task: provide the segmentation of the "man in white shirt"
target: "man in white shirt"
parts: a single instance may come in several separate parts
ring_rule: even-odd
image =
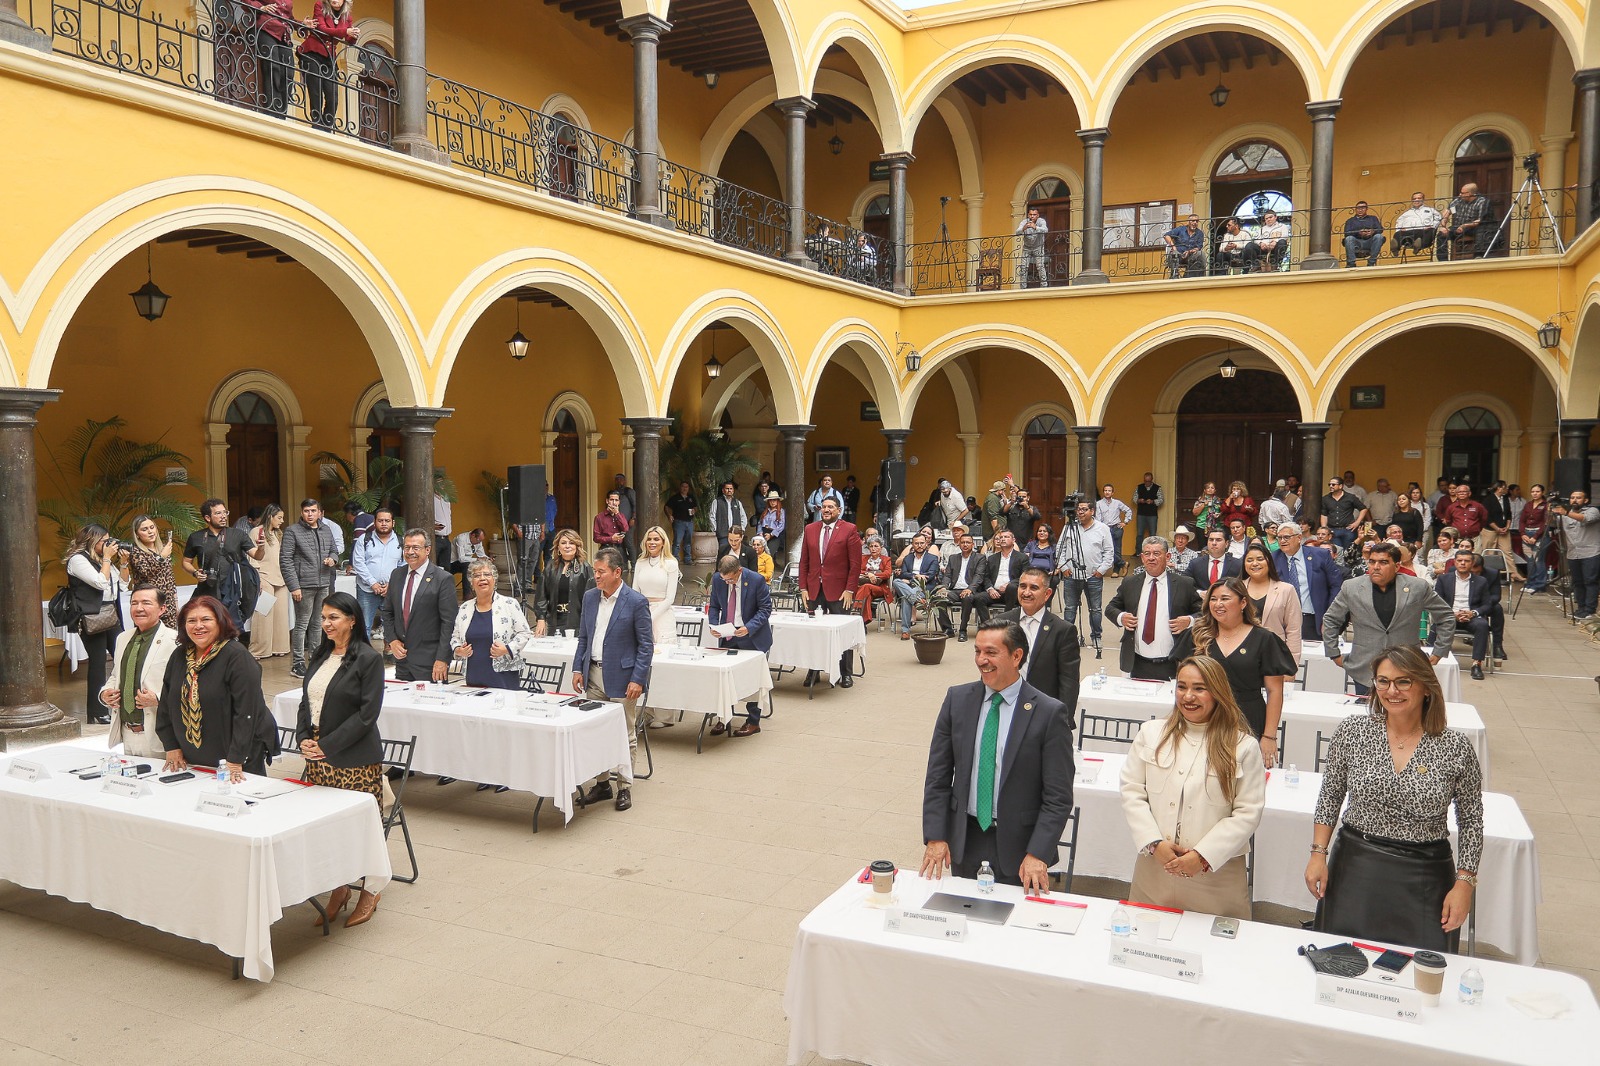
[[[833,499],[838,505],[842,513],[845,506],[844,495],[834,487],[833,478],[829,475],[823,475],[817,488],[808,496],[806,505],[810,521],[819,521],[821,517],[821,506],[823,501],[827,499]]]
[[[1027,558],[1022,552],[1015,550],[1014,538],[1010,530],[1002,529],[994,539],[996,551],[987,558],[981,582],[979,595],[987,601],[987,606],[993,610],[1009,610],[1016,606],[1015,581],[1027,564]]]
[[[631,756],[636,753],[639,726],[638,703],[648,682],[654,651],[653,628],[647,598],[623,582],[624,557],[618,548],[606,547],[596,551],[593,564],[595,586],[584,593],[583,614],[573,661],[572,688],[590,699],[623,703]],[[600,774],[583,798],[586,805],[613,797],[613,779],[619,781],[614,800],[617,811],[631,808],[631,767],[618,766],[613,772]]]
[[[152,585],[139,585],[130,593],[128,612],[135,627],[118,634],[113,664],[106,687],[99,692],[100,701],[111,713],[108,746],[114,748],[120,741],[127,756],[164,757],[165,750],[155,731],[155,717],[164,686],[167,663],[177,646],[175,633],[161,624],[163,607],[161,590]]]
[[[434,552],[436,565],[447,567],[450,562],[452,527],[452,505],[439,494],[434,492]]]
[[[1356,492],[1363,496],[1372,522],[1377,529],[1385,529],[1393,516],[1397,507],[1398,495],[1391,490],[1390,483],[1386,478],[1379,478],[1376,483],[1376,491],[1369,494]]]
[[[1189,628],[1193,617],[1201,611],[1201,601],[1189,576],[1167,571],[1169,545],[1163,537],[1147,538],[1141,548],[1140,559],[1144,570],[1123,581],[1105,611],[1105,616],[1124,630],[1121,648],[1121,669],[1133,679],[1168,681],[1175,677],[1176,665],[1171,656],[1177,634]]]
[[[1288,253],[1290,233],[1288,226],[1278,220],[1276,212],[1270,210],[1265,212],[1259,224],[1253,228],[1252,238],[1245,246],[1243,256],[1246,273],[1279,270]]]
[[[944,515],[946,529],[953,529],[959,520],[969,517],[969,511],[964,494],[947,480],[940,480],[939,485],[940,495],[937,503]]]
[[[402,563],[402,547],[399,535],[394,530],[394,514],[390,508],[380,507],[373,513],[374,523],[368,532],[356,538],[351,548],[351,562],[357,578],[357,598],[369,635],[373,633],[373,628],[388,590],[389,577]]]
[[[1063,582],[1063,619],[1076,627],[1079,598],[1086,599],[1089,625],[1097,655],[1101,647],[1103,579],[1115,566],[1115,550],[1109,529],[1095,519],[1093,503],[1081,499],[1074,508],[1077,522],[1076,537],[1071,529],[1064,530],[1059,540],[1056,563]]]
[[[1227,546],[1227,553],[1232,556],[1241,560],[1248,546],[1247,527],[1244,520],[1235,518],[1229,524],[1229,540]]]
[[[1121,551],[1124,527],[1133,517],[1131,508],[1115,496],[1114,485],[1107,484],[1102,487],[1101,497],[1095,502],[1095,519],[1107,527],[1112,540],[1114,556],[1113,572],[1121,574],[1123,568],[1123,561]]]
[[[479,560],[490,561],[490,557],[486,549],[485,532],[481,527],[455,536],[453,543],[453,561],[445,568],[451,572],[460,575],[461,591],[461,598],[466,599],[470,595],[466,574],[471,564]]]
[[[1397,256],[1407,251],[1416,254],[1433,252],[1442,216],[1440,212],[1430,205],[1422,192],[1418,191],[1412,194],[1409,208],[1395,220],[1390,245],[1390,253]]]
[[[983,557],[975,552],[973,538],[963,529],[957,538],[957,552],[944,560],[944,582],[960,605],[960,629],[958,635],[952,625],[949,610],[939,608],[939,620],[946,636],[957,635],[958,643],[967,641],[967,624],[970,616],[976,611],[980,625],[988,619],[988,608],[983,598],[976,595],[975,589],[980,580],[984,564]]]
[[[1027,640],[1029,652],[1025,662],[1025,675],[1031,685],[1069,707],[1076,707],[1079,685],[1079,640],[1074,626],[1051,613],[1048,609],[1051,592],[1048,572],[1039,567],[1028,567],[1017,580],[1019,610],[1013,616],[1021,627]]]

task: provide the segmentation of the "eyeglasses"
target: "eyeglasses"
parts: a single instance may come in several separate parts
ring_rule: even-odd
[[[1392,688],[1402,692],[1410,690],[1415,682],[1411,677],[1388,678],[1384,677],[1374,677],[1372,685],[1376,688]]]

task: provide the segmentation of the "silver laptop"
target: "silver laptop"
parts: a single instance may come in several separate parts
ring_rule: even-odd
[[[932,895],[923,905],[923,909],[961,914],[971,921],[997,925],[1005,925],[1014,907],[1013,903],[1000,900],[963,896],[940,892]]]

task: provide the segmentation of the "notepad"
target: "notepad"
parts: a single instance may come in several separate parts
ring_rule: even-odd
[[[1087,910],[1087,904],[1065,900],[1050,900],[1037,897],[1029,897],[1016,906],[1008,925],[1019,928],[1071,935],[1076,933]]]

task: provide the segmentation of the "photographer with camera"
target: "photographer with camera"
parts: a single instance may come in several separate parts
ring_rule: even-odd
[[[232,615],[235,628],[242,628],[244,600],[244,576],[240,568],[246,556],[259,561],[265,553],[265,546],[256,544],[250,535],[228,524],[229,511],[224,500],[213,498],[203,502],[200,509],[203,526],[188,537],[181,566],[198,581],[192,597],[212,596],[219,600]],[[254,597],[247,604],[253,614]],[[252,571],[251,584],[255,583]]]
[[[1590,505],[1588,493],[1581,489],[1572,491],[1567,504],[1552,502],[1548,509],[1549,515],[1557,517],[1556,525],[1563,537],[1573,597],[1573,621],[1594,617],[1597,609],[1597,596],[1600,592],[1600,510]]]

